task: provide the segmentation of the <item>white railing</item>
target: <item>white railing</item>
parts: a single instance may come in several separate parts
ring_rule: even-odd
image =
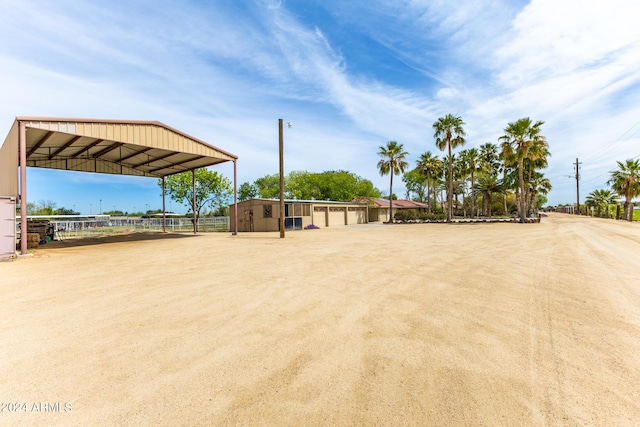
[[[50,221],[60,238],[71,237],[86,237],[99,235],[114,234],[136,231],[163,231],[163,218],[117,217],[106,220],[101,219],[71,220],[54,220]],[[198,219],[198,232],[228,232],[230,229],[229,217],[204,217]],[[166,227],[167,231],[176,232],[187,232],[193,230],[193,223],[191,218],[166,218]]]

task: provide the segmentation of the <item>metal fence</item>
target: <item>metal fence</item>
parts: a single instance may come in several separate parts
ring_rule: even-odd
[[[115,234],[136,231],[163,231],[163,218],[113,217],[108,219],[62,220],[53,220],[49,222],[54,227],[59,238],[72,237],[86,237],[100,235]],[[229,217],[204,217],[198,219],[198,232],[228,232],[230,229]],[[167,231],[178,232],[188,232],[193,230],[193,220],[190,218],[166,218],[166,227]]]

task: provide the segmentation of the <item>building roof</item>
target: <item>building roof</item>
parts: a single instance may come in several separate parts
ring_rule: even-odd
[[[366,204],[362,202],[357,202],[353,201],[349,202],[334,201],[322,200],[315,199],[311,200],[291,199],[284,199],[285,203],[304,203],[319,204],[317,205],[324,204],[349,205],[356,205],[360,206]],[[279,199],[273,198],[251,198],[253,199],[246,200],[240,203],[246,202],[251,200],[279,202]]]
[[[429,206],[425,203],[408,200],[393,200],[393,207],[406,208],[416,208],[414,209],[422,208],[426,209]],[[372,206],[382,208],[382,207],[389,208],[389,199],[369,199],[370,202],[374,204]]]
[[[100,173],[154,177],[161,177],[223,162],[237,160],[236,156],[157,121],[145,121],[63,118],[25,117],[17,117],[14,123],[24,122],[27,130],[26,137],[27,166]],[[17,132],[10,132],[5,143],[18,144]]]

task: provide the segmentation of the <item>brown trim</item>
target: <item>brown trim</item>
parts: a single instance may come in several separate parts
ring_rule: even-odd
[[[204,158],[208,157],[206,156],[199,156],[185,160],[177,162],[172,162],[171,164],[153,169],[148,170],[149,174],[163,169],[170,169],[174,166],[176,166],[191,162],[191,161],[195,161]],[[198,166],[196,169],[199,168]]]
[[[95,146],[99,144],[104,141],[103,139],[99,139],[95,141],[87,146],[84,147],[80,150],[68,157],[74,158],[78,157],[81,154],[86,151],[88,156],[88,151]]]
[[[131,153],[115,161],[119,163],[134,157],[140,154],[143,154],[155,148],[152,147],[149,147],[145,148],[136,152]]]
[[[172,151],[163,155],[155,157],[150,156],[148,157],[150,158],[143,162],[136,164],[131,164],[130,167],[135,168],[145,165],[148,165],[153,162],[165,159],[172,156],[177,155],[182,153],[178,152]],[[165,167],[162,168],[166,168],[166,165]]]
[[[78,135],[72,138],[66,143],[48,156],[48,159],[51,160],[57,155],[72,145],[82,137]]]
[[[27,164],[26,145],[26,125],[22,122],[18,122],[19,130],[18,140],[19,148],[20,181],[20,195],[21,221],[20,246],[22,255],[27,255],[27,177],[26,168]]]
[[[113,144],[96,153],[93,154],[92,157],[97,158],[115,149],[124,145],[126,144],[121,142],[117,142]]]
[[[55,131],[49,131],[27,152],[27,157],[28,157],[32,154],[46,142],[50,137],[54,135]]]

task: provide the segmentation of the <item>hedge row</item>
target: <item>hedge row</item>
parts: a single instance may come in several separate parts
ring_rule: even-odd
[[[394,214],[394,219],[397,221],[409,221],[413,220],[434,221],[440,221],[446,219],[446,213],[432,213],[420,212],[415,209],[398,209]]]

